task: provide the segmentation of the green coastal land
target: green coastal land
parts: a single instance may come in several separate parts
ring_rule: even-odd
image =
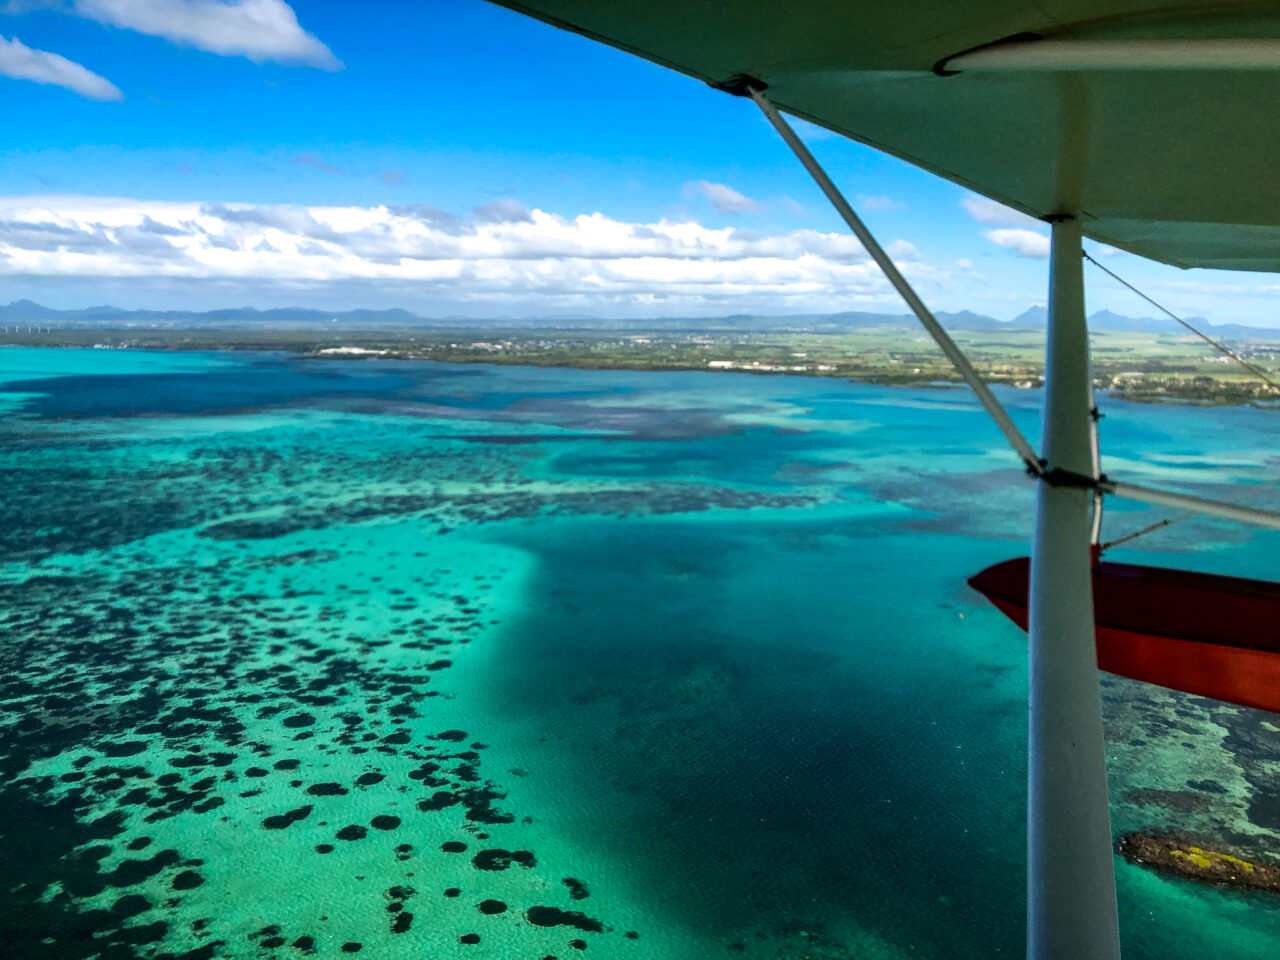
[[[525,324],[441,327],[409,325],[395,328],[251,326],[67,326],[15,325],[0,331],[0,345],[169,350],[277,350],[320,358],[373,358],[596,369],[780,373],[890,385],[916,385],[960,382],[957,374],[924,331],[894,323],[824,331],[820,329],[579,329],[544,328]],[[1271,404],[1280,398],[1275,390],[1193,335],[1150,331],[1100,329],[1091,332],[1095,386],[1119,398],[1141,402],[1173,401],[1209,405]],[[1042,385],[1044,328],[953,330],[953,337],[989,382],[1034,390]],[[1273,331],[1258,330],[1256,339],[1232,338],[1230,347],[1273,377],[1280,378],[1280,340],[1261,339]]]

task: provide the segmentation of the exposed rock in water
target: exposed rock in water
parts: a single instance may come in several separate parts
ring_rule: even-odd
[[[1199,881],[1249,889],[1265,890],[1280,893],[1280,867],[1255,859],[1247,859],[1222,851],[1209,849],[1186,837],[1131,832],[1123,836],[1119,843],[1119,853],[1132,862],[1172,872]]]

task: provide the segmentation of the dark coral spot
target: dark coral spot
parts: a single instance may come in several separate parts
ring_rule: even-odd
[[[192,870],[187,870],[178,874],[172,881],[172,889],[177,890],[189,890],[194,889],[200,886],[205,882],[203,877],[198,873]]]
[[[512,863],[516,863],[525,868],[535,867],[537,863],[536,859],[531,852],[522,850],[512,851],[497,848],[480,851],[472,860],[473,865],[478,869],[488,871],[499,871],[508,869]]]
[[[358,942],[349,942],[342,943],[341,950],[346,953],[355,953],[360,951],[363,945]]]
[[[459,896],[462,891],[458,888],[452,887],[444,890],[442,894],[446,897],[455,898]]]
[[[459,937],[459,942],[466,944],[476,944],[480,943],[480,936],[474,933],[470,933]]]
[[[391,830],[400,826],[401,822],[400,818],[389,815],[379,815],[372,818],[370,822],[373,827],[380,830]]]
[[[428,812],[442,809],[460,803],[460,798],[448,791],[441,790],[433,794],[430,798],[418,801],[417,808],[423,812]]]
[[[554,907],[542,906],[535,906],[526,911],[526,918],[534,925],[543,927],[562,926],[571,926],[587,932],[601,932],[603,928],[601,922],[576,911],[564,911]]]
[[[117,899],[110,908],[112,913],[123,918],[128,918],[151,909],[151,903],[143,896],[135,894],[129,894]]]
[[[1223,794],[1227,792],[1226,788],[1216,781],[1211,779],[1187,781],[1187,785],[1193,789],[1209,793],[1219,794]]]
[[[307,794],[314,796],[333,796],[344,795],[348,793],[347,789],[335,782],[326,782],[312,785],[306,789]]]
[[[287,812],[281,815],[276,815],[265,818],[262,825],[265,829],[285,829],[293,823],[306,819],[314,808],[310,804]]]
[[[357,778],[356,783],[361,786],[368,786],[376,784],[384,779],[384,775],[380,773],[371,772],[364,774]]]
[[[351,824],[339,830],[336,835],[338,839],[346,841],[354,841],[363,839],[367,834],[367,828],[360,825]]]
[[[107,756],[115,758],[133,756],[143,753],[147,748],[147,743],[143,741],[129,741],[120,743],[107,741],[98,744],[98,750]]]
[[[446,841],[441,846],[441,850],[450,853],[459,853],[464,852],[467,848],[466,843],[459,841]]]
[[[501,900],[491,899],[486,899],[478,904],[477,907],[482,914],[491,915],[501,914],[507,910],[507,904]]]

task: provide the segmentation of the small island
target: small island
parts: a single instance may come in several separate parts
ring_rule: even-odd
[[[1122,836],[1119,842],[1119,852],[1130,862],[1174,873],[1203,882],[1224,885],[1244,889],[1263,890],[1280,893],[1280,867],[1254,859],[1247,859],[1219,850],[1211,850],[1188,838],[1179,836],[1132,832]]]

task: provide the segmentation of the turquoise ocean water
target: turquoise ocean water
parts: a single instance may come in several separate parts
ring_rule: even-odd
[[[276,355],[0,349],[0,635],[0,812],[3,942],[20,958],[236,957],[518,958],[975,958],[1023,954],[1025,637],[964,585],[970,573],[1026,550],[1033,490],[978,409],[961,390],[884,388],[805,378],[575,371],[368,361],[308,361]],[[1256,856],[1280,857],[1279,718],[1104,676],[1114,830],[1173,829]],[[1102,404],[1105,468],[1129,479],[1274,506],[1280,473],[1280,421],[1274,411]],[[1280,949],[1280,901],[1152,874],[1116,859],[1126,958],[1269,958]],[[1279,536],[1196,519],[1153,535],[1115,558],[1275,579]],[[1038,434],[1038,392],[1002,393],[1030,436]],[[1117,537],[1158,515],[1117,504],[1106,531]]]

